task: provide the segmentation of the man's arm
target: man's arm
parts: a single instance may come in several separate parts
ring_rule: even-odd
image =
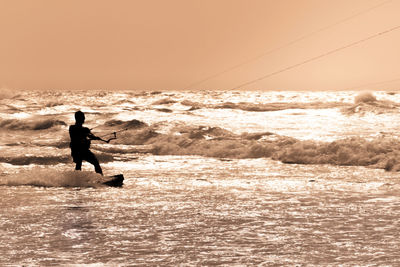
[[[112,140],[116,139],[117,138],[116,136],[116,132],[113,133],[114,136],[107,140],[101,139],[103,138],[98,137],[91,133],[89,129],[88,128],[89,133],[88,131],[88,135],[87,135],[90,140],[98,140],[108,143]]]
[[[103,140],[101,138],[96,136],[89,131],[88,138],[92,140]]]

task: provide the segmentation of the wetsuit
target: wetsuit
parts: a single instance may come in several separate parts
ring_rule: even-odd
[[[75,170],[81,170],[82,161],[84,160],[94,165],[96,172],[102,174],[102,170],[98,161],[95,155],[89,150],[91,142],[91,140],[98,140],[99,138],[93,135],[88,128],[78,124],[70,125],[69,132],[71,141],[70,143],[71,153],[73,160],[76,164]]]

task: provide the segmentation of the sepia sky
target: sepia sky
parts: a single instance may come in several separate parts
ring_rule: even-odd
[[[400,29],[384,32],[399,25],[400,0],[166,0],[0,0],[0,87],[15,89],[67,89],[197,90],[201,89],[214,90],[248,89],[265,90],[337,90],[354,89],[391,90],[400,89]]]

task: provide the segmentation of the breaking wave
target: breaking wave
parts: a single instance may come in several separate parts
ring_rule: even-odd
[[[65,104],[65,102],[64,101],[56,100],[54,101],[50,101],[44,104],[44,106],[50,108],[48,107],[52,107],[61,106]]]
[[[117,132],[118,138],[108,144],[93,142],[92,150],[101,162],[109,162],[115,159],[123,160],[136,157],[134,153],[151,153],[157,155],[196,155],[220,158],[269,158],[290,164],[325,164],[366,166],[391,170],[400,170],[398,138],[387,136],[379,136],[371,138],[345,138],[346,135],[336,137],[341,139],[331,142],[322,142],[314,140],[306,141],[269,132],[263,132],[236,134],[220,127],[207,126],[208,119],[199,118],[190,112],[184,112],[184,116],[176,111],[178,121],[168,116],[160,116],[162,121],[156,120],[151,125],[139,120],[124,121],[119,118],[130,118],[136,114],[129,112],[137,107],[126,105],[130,100],[120,99],[125,96],[108,95],[104,92],[97,95],[90,94],[84,95],[86,105],[92,107],[102,107],[99,110],[88,108],[89,115],[96,114],[89,122],[97,126],[94,133]],[[0,121],[1,134],[5,136],[4,145],[12,156],[0,155],[0,162],[16,165],[48,165],[72,162],[69,152],[69,137],[64,120],[69,123],[73,121],[71,109],[75,110],[75,106],[69,102],[70,107],[51,110],[42,108],[62,105],[62,97],[67,100],[71,95],[58,95],[51,92],[50,97],[36,97],[44,103],[38,105],[36,100],[25,105],[37,113],[24,109],[23,113],[18,115],[18,119],[11,119],[4,116]],[[280,102],[278,98],[271,98],[270,103],[263,103],[261,98],[252,104],[251,98],[232,98],[230,103],[224,98],[210,99],[209,96],[194,98],[186,95],[177,97],[170,95],[160,96],[156,93],[145,93],[146,97],[156,95],[156,98],[134,99],[142,110],[138,113],[142,121],[155,114],[140,114],[148,110],[157,110],[161,112],[175,112],[174,108],[180,104],[190,108],[188,110],[204,109],[230,109],[254,112],[276,111],[290,109],[339,109],[346,115],[371,113],[376,114],[394,112],[398,112],[400,104],[385,100],[378,100],[372,93],[363,93],[342,100],[337,97],[325,102],[320,98],[305,99],[299,98],[297,102]],[[119,103],[123,106],[115,110],[104,111],[109,103]],[[22,105],[18,100],[14,107],[9,106],[4,114],[11,114]],[[226,110],[217,112],[234,116],[242,114]],[[209,125],[221,125],[212,117]],[[76,95],[72,102],[82,100],[82,96]],[[294,123],[296,119],[288,116],[289,123]],[[397,97],[389,98],[379,95],[383,99],[397,100]],[[171,105],[165,107],[148,107],[152,105]],[[64,150],[55,154],[53,147]],[[44,153],[43,147],[49,147],[49,153]],[[247,131],[245,123],[239,131]],[[55,114],[56,118],[40,114]],[[206,126],[188,126],[193,124],[202,124]],[[259,126],[260,131],[269,128]],[[14,147],[22,147],[17,153]],[[251,113],[256,118],[263,117]],[[29,146],[30,151],[24,150]],[[31,117],[26,118],[25,114]],[[234,102],[239,100],[244,102]]]
[[[3,99],[9,99],[14,97],[18,94],[13,90],[5,88],[0,88],[0,100]]]
[[[0,177],[0,185],[7,186],[29,186],[52,187],[99,187],[104,186],[100,184],[102,176],[93,172],[73,171],[61,171],[49,169],[37,168],[28,171],[24,171],[16,174],[5,175]]]
[[[289,109],[323,109],[334,108],[338,107],[343,106],[343,103],[330,102],[326,102],[298,103],[272,103],[264,104],[242,103],[233,103],[227,102],[220,105],[215,106],[214,108],[219,109],[239,109],[245,111],[262,112],[277,111]]]
[[[399,104],[391,101],[378,100],[372,93],[368,92],[363,92],[354,97],[354,105],[347,107],[342,107],[342,112],[347,115],[355,115],[353,114],[363,115],[367,113],[381,114],[393,112],[398,112]]]
[[[66,123],[60,120],[48,119],[30,120],[9,119],[5,120],[1,120],[0,123],[0,128],[12,130],[44,130],[57,126],[66,126]]]
[[[349,107],[343,108],[342,109],[342,113],[348,115],[355,115],[353,114],[363,115],[367,113],[382,114],[393,112],[398,112],[398,107],[399,109],[400,105],[396,103],[388,101],[369,101],[367,102],[360,102]]]
[[[239,135],[218,127],[183,127],[180,131],[167,134],[161,134],[149,128],[125,133],[118,142],[128,145],[144,145],[148,147],[147,151],[156,155],[197,155],[209,157],[226,158],[269,158],[290,164],[328,164],[346,166],[365,166],[390,170],[400,169],[400,147],[399,140],[394,137],[379,136],[372,139],[368,139],[360,137],[347,138],[331,142],[324,142],[309,140],[305,141],[268,132],[256,133],[246,133]],[[135,153],[137,149],[129,151]]]
[[[323,143],[311,141],[297,141],[294,143],[284,147],[281,150],[274,154],[273,158],[281,161],[285,163],[310,164],[329,164],[347,166],[368,166],[376,168],[383,168],[387,169],[387,163],[400,156],[400,146],[397,139],[389,138],[379,138],[372,140],[367,140],[363,138],[349,138],[332,142]]]
[[[377,100],[375,96],[370,92],[362,92],[355,96],[354,101],[355,104],[364,103],[376,102]]]
[[[190,110],[194,110],[203,108],[216,109],[235,109],[252,112],[265,112],[278,111],[290,109],[326,109],[333,108],[348,107],[349,104],[347,104],[340,102],[320,102],[298,103],[287,103],[283,102],[271,103],[253,103],[243,102],[237,103],[227,102],[220,104],[206,104],[195,102],[189,100],[185,100],[180,103],[185,106],[190,106]]]
[[[152,103],[154,105],[167,105],[176,103],[177,101],[170,98],[165,98],[158,100]]]
[[[181,131],[167,134],[160,133],[149,127],[141,129],[131,130],[120,134],[113,144],[95,144],[92,150],[101,163],[114,161],[116,156],[121,161],[125,155],[148,153],[159,155],[195,155],[219,158],[269,158],[289,164],[327,164],[345,166],[363,166],[394,171],[400,170],[400,147],[399,140],[394,137],[379,136],[371,139],[359,137],[348,138],[329,142],[323,142],[311,140],[301,140],[268,132],[235,134],[227,130],[217,127],[182,127]],[[65,148],[65,153],[57,155],[48,155],[23,154],[11,157],[0,156],[0,162],[16,165],[28,165],[32,164],[43,165],[53,165],[61,163],[67,164],[72,162],[69,150]]]
[[[135,145],[144,145],[153,142],[154,138],[158,137],[160,134],[151,128],[149,127],[150,128],[139,129],[141,130],[130,131],[124,132],[120,134],[119,133],[119,138],[114,142],[118,144]]]
[[[135,119],[133,120],[127,121],[115,120],[111,120],[106,122],[105,125],[109,127],[114,127],[116,126],[124,128],[129,129],[141,128],[147,126],[147,124],[141,121]]]
[[[391,112],[397,112],[400,107],[400,104],[392,101],[384,100],[379,100],[370,92],[361,92],[354,97],[354,104],[335,101],[330,101],[324,102],[320,101],[312,102],[280,102],[260,103],[238,102],[240,103],[227,102],[216,104],[211,104],[201,103],[189,100],[184,100],[180,102],[182,105],[190,107],[189,110],[195,110],[204,108],[213,109],[234,109],[252,112],[263,112],[280,111],[290,109],[326,109],[337,108],[341,110],[343,114],[349,115],[358,114],[363,115],[368,112],[376,114],[381,114]]]
[[[346,166],[365,166],[373,168],[379,168],[394,171],[400,170],[400,144],[398,138],[388,135],[382,135],[371,138],[355,137],[342,139],[331,142],[324,142],[312,140],[302,140],[269,132],[262,132],[237,134],[219,127],[178,125],[166,133],[157,131],[157,125],[149,126],[138,120],[126,121],[112,120],[105,124],[111,127],[127,128],[118,134],[118,138],[109,144],[97,143],[93,144],[92,150],[101,163],[133,158],[133,154],[150,153],[156,155],[195,155],[219,158],[269,158],[289,164],[328,164]],[[48,142],[32,142],[34,152],[20,152],[11,157],[6,155],[0,155],[0,162],[16,165],[53,165],[61,163],[67,164],[72,162],[68,146],[68,137],[64,135],[61,139]],[[52,150],[43,153],[42,146],[63,148],[56,155]],[[34,129],[31,124],[28,129]]]

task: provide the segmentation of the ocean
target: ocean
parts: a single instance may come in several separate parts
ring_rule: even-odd
[[[0,262],[0,266],[201,266],[219,265],[224,266],[330,266],[353,266],[400,265],[400,147],[398,130],[400,126],[400,93],[382,91],[363,93],[351,91],[319,92],[198,91],[194,92],[79,91],[51,92],[14,92],[0,93]],[[70,154],[68,127],[74,123],[74,114],[78,109],[86,114],[85,126],[104,139],[117,138],[107,143],[93,140],[91,150],[98,158],[105,175],[124,174],[125,180],[122,189],[101,185],[92,165],[84,163],[81,172],[75,170]]]

